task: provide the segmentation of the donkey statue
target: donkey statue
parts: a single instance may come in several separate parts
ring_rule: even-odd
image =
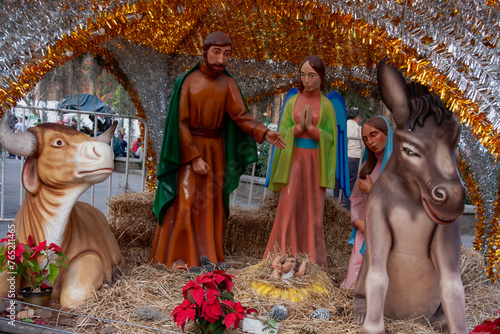
[[[378,85],[382,100],[392,113],[397,127],[394,132],[394,150],[383,172],[370,191],[366,205],[366,251],[356,285],[354,305],[357,321],[363,324],[363,333],[384,333],[384,315],[393,319],[407,319],[420,317],[430,322],[437,328],[449,327],[450,333],[468,333],[465,316],[465,301],[463,285],[460,277],[461,217],[467,192],[457,170],[459,131],[459,126],[441,100],[421,85],[412,83],[407,85],[402,75],[393,67],[381,60],[378,67]]]

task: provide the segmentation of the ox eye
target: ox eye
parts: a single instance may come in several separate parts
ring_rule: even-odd
[[[411,156],[420,157],[420,155],[407,148],[403,148],[404,152],[408,155]]]
[[[66,143],[62,140],[60,139],[55,140],[52,144],[52,146],[57,147],[62,147],[66,145]]]

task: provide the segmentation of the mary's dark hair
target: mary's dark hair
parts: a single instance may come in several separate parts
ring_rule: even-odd
[[[321,90],[324,90],[325,86],[325,81],[326,67],[324,61],[318,56],[314,55],[310,55],[305,58],[300,65],[299,70],[299,75],[300,77],[300,72],[303,65],[308,61],[311,66],[321,78]],[[304,87],[301,80],[299,80],[299,85],[298,89],[301,93],[304,89]]]
[[[358,176],[362,179],[366,179],[367,175],[371,173],[375,167],[378,161],[375,153],[368,149],[368,157],[363,167],[360,171]],[[388,127],[386,121],[381,117],[372,117],[365,122],[363,126],[368,125],[372,127],[377,129],[387,136],[388,134]]]

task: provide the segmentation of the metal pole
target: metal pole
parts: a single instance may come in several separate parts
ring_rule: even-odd
[[[97,135],[97,130],[98,120],[98,116],[94,114],[94,139]],[[91,198],[91,204],[93,207],[94,203],[95,187],[95,185],[92,185],[91,190],[91,194],[90,192]]]
[[[0,216],[0,220],[4,221],[3,220],[4,218],[4,214],[5,204],[4,206],[5,198],[5,172],[5,163],[6,163],[5,159],[6,159],[5,155],[5,151],[6,150],[2,149],[2,164],[1,181],[1,185],[2,189],[1,194],[1,203]]]
[[[21,176],[20,183],[20,206],[22,205],[24,194],[23,189],[22,178]],[[23,107],[22,112],[22,132],[26,131],[25,130],[25,110]],[[20,175],[22,175],[22,172],[24,164],[24,156],[21,156],[21,162],[20,166],[21,170],[20,171]]]
[[[145,183],[145,176],[146,164],[146,160],[148,145],[148,128],[146,124],[144,123],[145,128],[144,135],[144,144],[142,160],[143,160],[142,167],[142,178],[141,189],[142,193],[144,191]]]
[[[234,206],[235,204],[236,199],[236,195],[237,189],[235,189],[233,193],[232,200],[232,204],[230,205]]]
[[[250,206],[251,201],[252,197],[253,187],[255,172],[256,167],[256,163],[253,163],[252,170],[251,181],[250,185],[248,201],[247,206],[248,209]]]
[[[270,171],[269,172],[270,164],[270,160],[272,153],[273,145],[271,144],[269,144],[268,160],[267,163],[266,175],[265,177],[267,180],[267,176]],[[267,191],[268,191],[266,186],[264,184],[264,200],[266,197]]]
[[[112,181],[112,174],[113,176],[112,172],[109,177],[109,183],[108,192],[108,196],[106,197],[110,198],[111,197]],[[114,159],[114,147],[115,135],[113,132],[113,136],[111,138],[111,143],[110,143],[113,153],[113,161]],[[112,121],[114,121],[114,117],[112,117]],[[119,143],[120,145],[122,144],[120,143]],[[116,129],[115,130],[116,132]]]
[[[129,176],[128,178],[129,162],[129,153],[131,148],[130,144],[131,128],[132,124],[132,120],[130,119],[128,119],[128,128],[127,141],[126,156],[125,175],[125,184],[128,189],[128,182]]]

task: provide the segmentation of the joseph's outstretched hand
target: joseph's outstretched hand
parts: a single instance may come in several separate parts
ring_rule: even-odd
[[[270,143],[276,147],[282,149],[284,149],[286,145],[285,141],[281,138],[281,134],[277,132],[268,130],[265,134],[265,139]]]

